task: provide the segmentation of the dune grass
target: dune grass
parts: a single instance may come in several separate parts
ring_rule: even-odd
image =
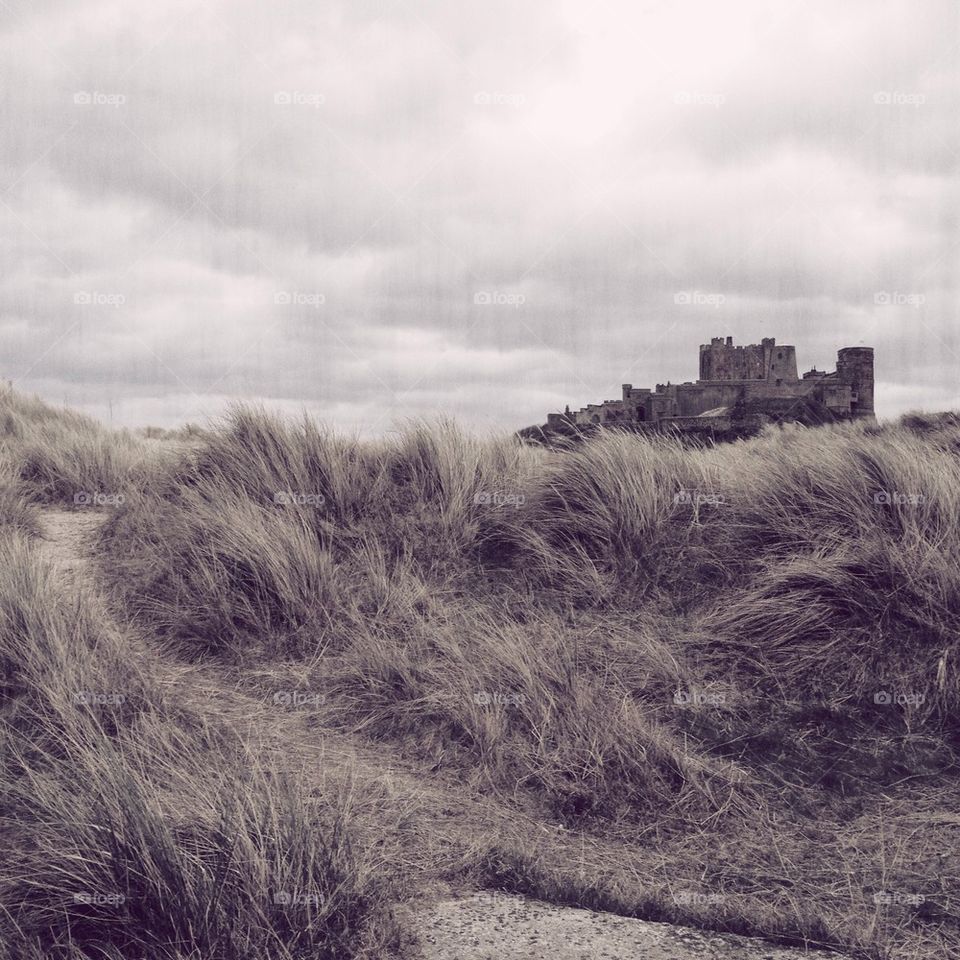
[[[448,631],[487,647],[485,656],[475,657],[478,683],[497,649],[540,644],[539,624],[592,611],[615,616],[640,610],[683,630],[671,648],[677,660],[723,668],[724,674],[788,701],[808,695],[865,706],[889,686],[908,714],[950,721],[957,708],[957,639],[960,622],[960,543],[954,520],[960,510],[960,461],[953,452],[903,427],[871,432],[858,427],[785,430],[748,442],[701,451],[610,433],[573,451],[550,454],[500,443],[485,447],[447,427],[432,435],[422,426],[391,444],[367,447],[243,410],[191,460],[153,478],[139,498],[112,521],[105,542],[119,588],[133,608],[185,651],[229,648],[235,654],[361,654],[368,639],[372,658],[385,638],[402,652],[401,636]],[[420,641],[445,656],[442,636]],[[479,617],[477,630],[444,621]]]
[[[94,599],[64,580],[62,571],[40,556],[35,543],[8,525],[0,525],[0,810],[0,944],[0,957],[90,958],[335,958],[374,955],[393,937],[384,913],[388,874],[370,849],[354,842],[349,795],[312,800],[294,783],[244,754],[241,742],[222,720],[173,696],[161,664],[101,614]]]
[[[53,408],[36,398],[30,398],[10,389],[0,389],[0,461],[6,474],[12,473],[22,496],[35,503],[77,506],[117,505],[141,486],[158,453],[130,432],[109,430],[92,418],[73,410]]]
[[[211,654],[265,671],[299,661],[326,698],[324,723],[399,747],[435,769],[457,770],[477,790],[522,797],[568,827],[601,836],[655,830],[662,836],[697,837],[704,856],[713,837],[750,830],[758,815],[796,837],[815,823],[838,843],[838,819],[912,784],[956,777],[959,541],[954,528],[960,485],[956,424],[915,418],[898,425],[780,429],[738,444],[694,451],[669,440],[608,433],[569,450],[552,451],[468,438],[449,425],[415,428],[387,442],[362,444],[240,409],[189,461],[153,478],[139,501],[119,511],[107,528],[103,547],[117,596],[188,659]],[[868,894],[847,912],[830,909],[799,879],[810,910],[785,893],[762,907],[727,906],[731,916],[698,920],[783,937],[810,938],[829,915],[832,933],[819,941],[874,952],[936,936],[924,922],[878,923]],[[947,885],[922,874],[922,863],[904,872],[930,909],[956,932],[956,917],[943,903]]]
[[[124,466],[136,488],[104,525],[99,567],[113,602],[151,638],[149,664],[211,664],[259,693],[299,686],[319,699],[310,722],[372,745],[390,744],[429,778],[453,778],[465,794],[515,806],[555,839],[538,845],[519,832],[512,846],[478,829],[460,871],[442,868],[447,883],[479,883],[636,915],[841,948],[871,960],[957,954],[960,923],[952,892],[960,887],[960,851],[949,825],[957,778],[960,575],[960,427],[954,418],[914,415],[897,424],[770,429],[757,438],[709,449],[607,431],[568,450],[527,447],[511,439],[480,441],[447,424],[415,424],[396,437],[364,443],[245,407],[171,458]],[[99,649],[96,667],[144,689],[132,705],[98,714],[96,736],[108,738],[121,765],[102,780],[111,831],[129,815],[141,819],[148,845],[170,853],[155,869],[194,903],[222,889],[227,901],[193,945],[208,950],[269,951],[285,920],[243,898],[264,888],[265,835],[293,835],[315,817],[334,825],[299,873],[344,891],[344,906],[321,918],[312,949],[338,942],[340,917],[355,914],[372,931],[385,891],[371,879],[366,829],[352,830],[339,802],[318,809],[267,774],[213,794],[194,778],[198,754],[181,766],[170,757],[181,731],[203,728],[204,757],[230,755],[229,732],[152,702],[150,675],[108,655]],[[61,660],[9,639],[9,686],[29,729],[28,690],[59,699],[57,675],[105,685],[82,652]],[[172,806],[150,804],[144,787],[159,769],[196,799],[185,827]],[[37,836],[78,850],[95,839],[83,826],[67,841],[52,828],[65,814],[54,788]],[[29,504],[62,488],[19,471],[12,481],[30,531]],[[216,825],[225,817],[259,872],[232,871]],[[90,633],[20,611],[23,637]],[[56,710],[45,750],[24,761],[59,770],[53,743],[73,741]],[[571,867],[567,835],[596,846],[598,868]],[[109,477],[114,461],[89,444],[89,463],[69,475]],[[183,937],[155,901],[157,931]],[[380,826],[400,834],[407,814],[395,809]],[[933,825],[927,838],[917,835],[915,808]],[[16,783],[39,793],[23,764]],[[121,781],[142,791],[120,804]],[[11,583],[11,595],[30,597],[29,583]],[[13,549],[30,552],[22,531]],[[126,931],[151,923],[132,916]],[[55,585],[34,583],[37,598]]]

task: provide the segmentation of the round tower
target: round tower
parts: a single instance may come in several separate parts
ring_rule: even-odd
[[[838,350],[837,375],[838,381],[851,384],[851,415],[858,418],[874,418],[874,349],[870,347],[848,347]]]

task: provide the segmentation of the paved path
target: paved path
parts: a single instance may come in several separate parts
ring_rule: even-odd
[[[416,912],[411,920],[419,935],[424,960],[815,960],[844,960],[839,954],[781,947],[754,939],[632,919],[587,910],[559,907],[504,894],[480,894],[465,899],[444,901],[426,910]]]

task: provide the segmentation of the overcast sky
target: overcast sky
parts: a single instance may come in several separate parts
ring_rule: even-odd
[[[343,429],[379,434],[408,417],[450,415],[484,432],[543,422],[548,411],[618,397],[621,385],[696,379],[699,344],[721,334],[749,344],[769,335],[796,345],[801,368],[833,369],[837,347],[865,344],[877,347],[878,413],[960,407],[958,163],[960,159],[960,6],[953,0],[740,0],[689,2],[522,0],[309,0],[280,3],[197,0],[0,0],[0,376],[51,400],[81,407],[118,425],[169,425],[217,414],[232,397],[256,398],[281,409],[306,409]]]

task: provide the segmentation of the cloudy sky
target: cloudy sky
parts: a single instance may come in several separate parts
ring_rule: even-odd
[[[49,399],[78,406],[118,425],[171,425],[216,414],[234,397],[255,398],[282,410],[308,410],[341,428],[376,435],[411,417],[452,415],[477,430],[505,430],[544,420],[547,411],[618,396],[620,384],[695,379],[698,344],[723,334],[748,343],[769,335],[797,346],[800,366],[832,369],[838,346],[866,344],[877,347],[879,414],[960,406],[958,163],[960,156],[960,9],[954,0],[675,0],[319,0],[274,4],[244,0],[0,0],[0,376]]]

